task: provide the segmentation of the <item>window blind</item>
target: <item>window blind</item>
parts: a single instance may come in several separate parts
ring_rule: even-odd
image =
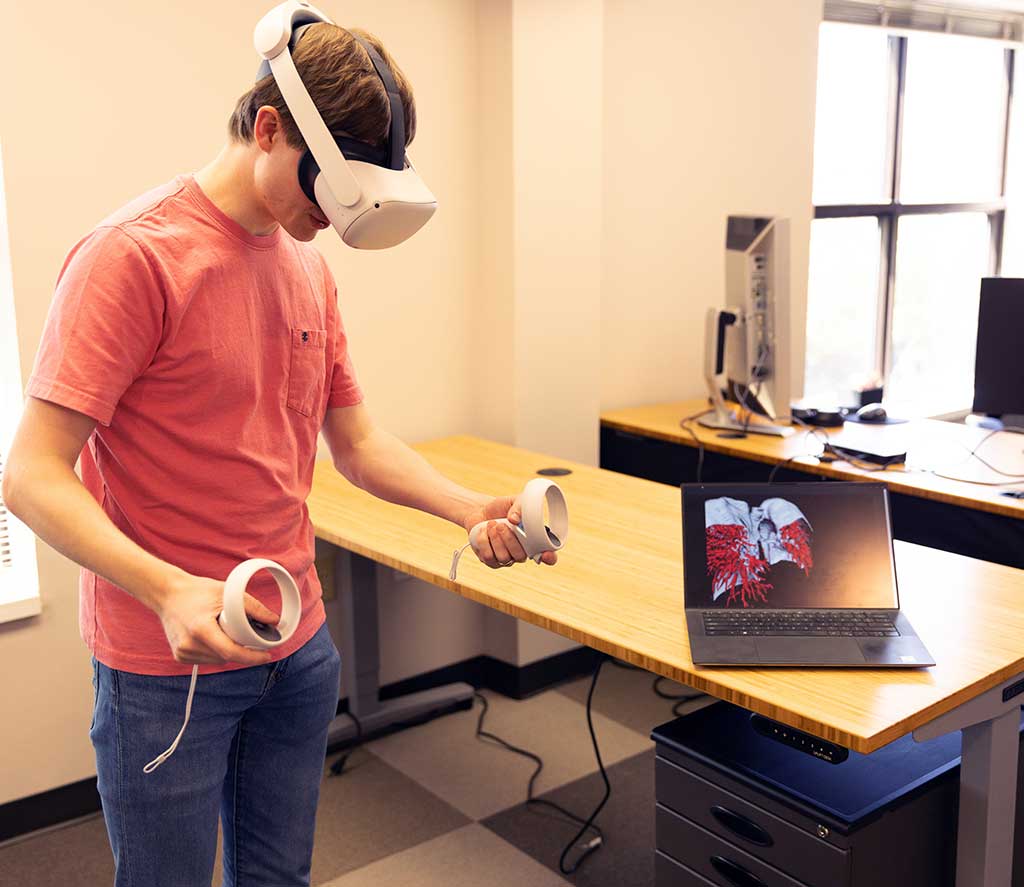
[[[989,0],[985,4],[971,5],[962,1],[927,0],[923,2],[907,0],[825,0],[824,19],[828,21],[969,36],[1019,42],[1024,40],[1024,3],[1017,0]]]
[[[41,606],[34,539],[30,530],[8,511],[0,493],[0,623],[31,617],[41,612]],[[0,483],[3,475],[5,454],[0,451]]]
[[[7,510],[0,491],[0,573],[13,569],[13,559],[10,526]],[[4,453],[0,450],[0,489],[1,491],[4,472]]]
[[[9,246],[3,171],[3,155],[0,151],[0,482],[2,482],[5,464],[13,436],[13,432],[23,405],[13,287]],[[35,540],[31,531],[6,508],[0,486],[0,623],[32,616],[41,612]]]

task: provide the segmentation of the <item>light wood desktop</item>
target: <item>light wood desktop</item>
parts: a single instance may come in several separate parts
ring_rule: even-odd
[[[570,507],[570,534],[556,568],[528,564],[492,571],[471,557],[463,559],[456,582],[447,578],[452,551],[465,542],[465,531],[423,513],[390,505],[351,486],[327,463],[318,463],[308,508],[318,537],[360,555],[705,692],[866,754],[909,732],[945,732],[973,724],[1008,735],[1009,711],[1019,712],[1019,705],[1001,703],[1002,688],[1024,672],[1024,572],[900,542],[895,545],[901,605],[939,664],[923,670],[700,668],[691,661],[684,622],[680,493],[675,488],[470,437],[452,437],[415,447],[444,474],[466,486],[499,495],[516,491],[541,468],[568,467],[574,473],[559,479]],[[1006,815],[1005,800],[982,790],[969,819],[983,824],[982,848],[965,854],[963,864],[994,859],[991,845],[1005,838],[988,817]],[[979,770],[991,777],[992,757],[976,756],[978,766],[963,767],[965,775]],[[984,877],[957,884],[997,884]],[[764,443],[792,448],[796,441]],[[1012,760],[1016,767],[1016,726]]]
[[[848,422],[843,428],[815,428],[815,435],[842,436],[869,446],[900,448],[908,452],[907,466],[891,467],[882,472],[867,471],[845,462],[821,463],[811,454],[821,453],[821,445],[797,424],[793,436],[782,438],[753,433],[742,439],[722,438],[721,432],[700,426],[696,420],[686,423],[708,451],[773,465],[785,462],[801,471],[838,479],[884,481],[892,491],[1012,518],[1024,519],[1024,500],[998,495],[1002,489],[1024,489],[1024,435],[1007,432],[996,434],[983,444],[977,454],[1000,470],[1021,475],[1016,479],[998,475],[969,454],[989,434],[986,430],[938,420],[920,419],[901,424],[875,425]],[[710,408],[705,398],[603,411],[600,424],[605,427],[696,448],[694,438],[679,425],[680,421]],[[963,481],[992,482],[996,486],[984,486]],[[942,474],[963,480],[951,480],[937,475]]]

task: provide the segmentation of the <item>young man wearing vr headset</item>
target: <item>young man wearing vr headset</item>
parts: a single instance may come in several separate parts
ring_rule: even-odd
[[[339,472],[374,495],[451,520],[468,530],[482,520],[521,517],[513,497],[493,498],[458,487],[370,419],[351,363],[331,272],[309,240],[332,224],[349,244],[374,247],[401,241],[423,224],[426,190],[403,155],[415,131],[415,107],[408,83],[375,37],[337,27],[306,4],[289,1],[260,21],[255,41],[271,68],[236,104],[227,145],[208,166],[145,194],[107,219],[72,250],[61,272],[3,485],[8,507],[44,540],[81,565],[80,627],[93,656],[96,699],[91,735],[97,754],[98,783],[120,885],[210,885],[219,814],[224,828],[225,885],[308,885],[315,816],[329,724],[338,700],[339,656],[326,630],[307,507],[318,433],[323,433]],[[248,649],[233,642],[217,625],[226,574],[240,561],[254,556],[278,561],[295,577],[302,594],[302,618],[292,639],[269,653]],[[526,561],[526,552],[508,525],[494,522],[476,552],[490,568]],[[172,759],[150,775],[142,770],[179,728],[192,664],[201,665],[190,725]],[[328,132],[358,163],[325,153],[325,141],[295,97],[281,97],[291,63]],[[256,576],[245,604],[250,617],[274,624],[275,585]],[[73,470],[81,454],[81,481]]]

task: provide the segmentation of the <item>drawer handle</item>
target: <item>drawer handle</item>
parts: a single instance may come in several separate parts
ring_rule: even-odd
[[[709,810],[715,819],[723,826],[740,837],[758,846],[769,847],[773,845],[773,840],[769,833],[760,826],[743,816],[719,805],[715,805]]]
[[[715,870],[731,884],[737,887],[769,887],[764,881],[746,869],[729,859],[719,856],[712,856],[710,861]]]

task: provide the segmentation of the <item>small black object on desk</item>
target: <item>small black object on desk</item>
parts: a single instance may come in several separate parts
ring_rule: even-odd
[[[791,409],[791,414],[794,419],[805,425],[820,427],[841,427],[844,423],[844,412],[838,407],[826,407],[799,406],[793,405]]]

